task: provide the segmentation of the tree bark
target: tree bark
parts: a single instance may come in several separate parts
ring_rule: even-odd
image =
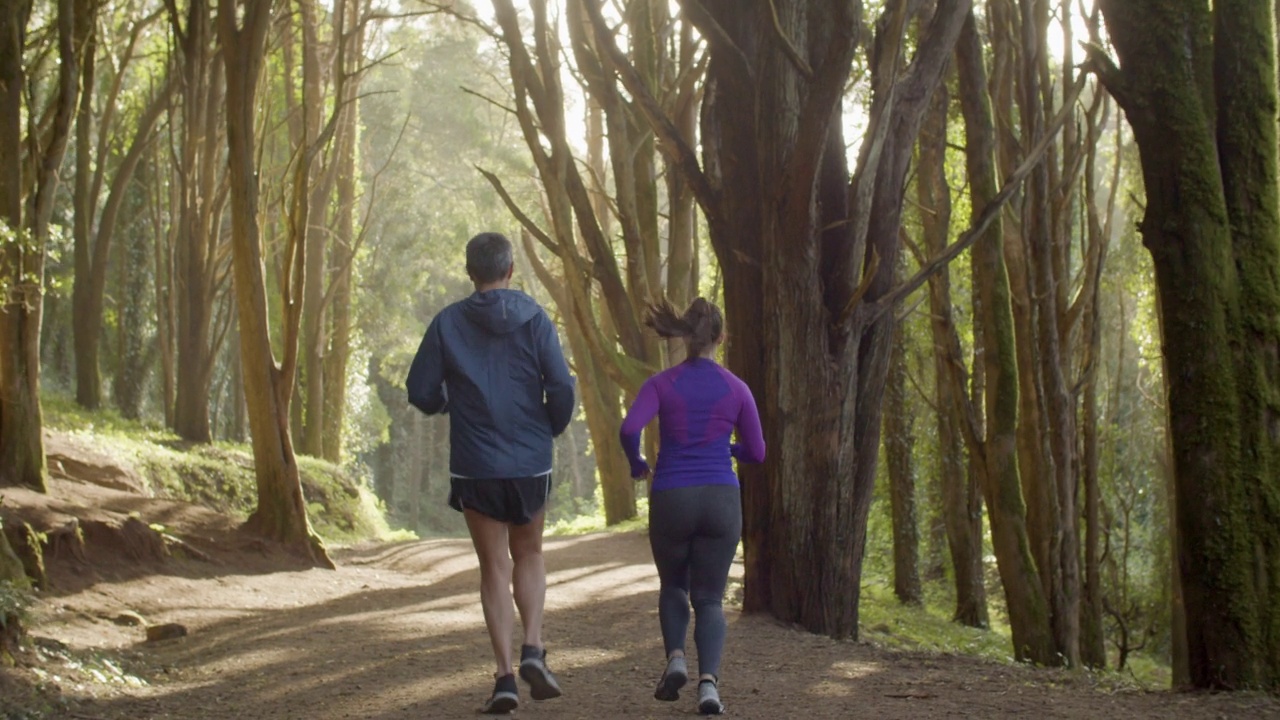
[[[991,528],[992,542],[1007,602],[1016,658],[1048,665],[1055,661],[1048,608],[1026,530],[1027,510],[1023,500],[1017,453],[1019,385],[1011,291],[1003,251],[1003,227],[997,218],[974,246],[974,283],[980,288],[981,326],[984,360],[986,435],[978,451],[982,462],[982,482]],[[966,163],[973,209],[983,207],[996,193],[995,136],[981,47],[973,14],[968,15],[957,51],[962,110],[966,126]]]
[[[952,49],[968,2],[943,0],[922,35],[915,58],[905,70],[900,62],[906,7],[898,7],[877,42],[871,133],[851,183],[845,160],[839,101],[851,68],[861,9],[843,2],[775,2],[767,8],[723,1],[683,6],[709,43],[710,55],[701,124],[702,164],[631,68],[623,62],[597,6],[588,4],[599,45],[609,51],[628,89],[689,181],[708,219],[712,243],[724,274],[729,364],[756,392],[770,454],[763,468],[743,468],[746,581],[744,606],[834,637],[856,637],[862,554],[880,433],[880,407],[893,331],[891,286],[898,248],[903,184],[920,120]]]
[[[1173,443],[1179,568],[1188,621],[1186,629],[1190,676],[1195,687],[1280,689],[1280,513],[1274,500],[1280,494],[1280,241],[1277,201],[1276,53],[1272,4],[1231,0],[1209,3],[1104,0],[1100,5],[1121,66],[1096,51],[1090,61],[1134,127],[1148,199],[1140,230],[1154,261],[1169,383],[1169,409]]]
[[[884,417],[884,440],[886,467],[889,480],[893,532],[894,592],[899,601],[905,604],[919,605],[923,602],[919,572],[919,544],[916,509],[913,417],[907,401],[907,379],[908,371],[905,339],[900,333],[894,343],[887,380]]]
[[[209,418],[212,372],[225,327],[214,316],[214,300],[221,291],[220,222],[227,195],[226,180],[218,172],[224,160],[218,126],[219,109],[224,105],[223,83],[213,51],[215,42],[208,0],[191,0],[186,12],[185,28],[175,2],[167,2],[182,81],[182,123],[175,169],[178,196],[177,221],[179,227],[172,262],[174,280],[172,287],[176,300],[174,431],[187,441],[208,442],[212,439]]]
[[[51,124],[47,137],[38,131],[39,123],[32,119],[30,124],[34,188],[26,214],[20,209],[22,186],[22,156],[16,153],[12,160],[0,154],[0,162],[17,174],[17,186],[1,191],[10,230],[19,234],[11,240],[7,237],[0,262],[5,288],[0,323],[0,485],[22,485],[45,491],[46,469],[42,435],[43,424],[40,400],[40,345],[46,241],[59,177],[58,173],[68,142],[77,103],[81,57],[77,52],[78,30],[84,32],[84,25],[76,26],[76,9],[86,18],[90,11],[70,0],[58,0],[56,12],[58,69],[56,86],[52,93]],[[23,43],[30,6],[23,2],[9,3],[1,14],[4,34],[0,59],[0,82],[5,84],[3,95],[18,98],[18,102],[8,104],[0,152],[22,152],[12,140],[15,131],[20,142]],[[27,107],[28,118],[39,113]]]
[[[231,195],[233,267],[245,388],[257,483],[258,505],[246,524],[249,529],[299,551],[318,565],[333,568],[323,544],[310,528],[289,430],[289,408],[296,366],[297,318],[286,318],[284,331],[285,361],[278,365],[272,351],[258,214],[260,210],[255,138],[256,92],[265,54],[265,42],[270,22],[271,0],[251,0],[243,6],[243,22],[238,24],[236,0],[218,0],[218,27],[226,73],[226,122]],[[300,303],[301,287],[292,286],[293,296],[286,295],[286,302]]]
[[[934,353],[939,455],[944,523],[952,562],[956,593],[955,621],[971,627],[989,627],[983,566],[981,494],[966,469],[963,454],[964,435],[960,425],[978,422],[965,391],[961,347],[952,309],[949,269],[945,266],[929,278],[930,322]],[[948,92],[944,84],[938,88],[922,129],[919,144],[919,169],[916,184],[925,250],[931,258],[942,252],[948,240],[951,215],[950,188],[946,181],[945,160],[947,133]],[[975,438],[981,433],[971,430]]]

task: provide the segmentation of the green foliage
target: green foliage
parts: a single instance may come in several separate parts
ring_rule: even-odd
[[[2,634],[7,625],[15,619],[20,622],[26,618],[28,609],[32,603],[32,597],[29,590],[21,583],[8,580],[0,580],[0,634]]]
[[[999,625],[989,630],[971,628],[952,621],[950,615],[954,605],[953,598],[937,583],[926,583],[926,599],[922,606],[903,605],[894,597],[891,575],[870,576],[864,571],[859,621],[861,639],[886,648],[936,653],[969,655],[1000,662],[1013,663],[1011,636],[1007,625]]]
[[[49,393],[44,399],[47,426],[65,431],[82,444],[90,446],[136,474],[151,495],[201,504],[243,521],[257,505],[256,486],[251,449],[247,444],[219,443],[204,445],[185,443],[167,430],[123,418],[113,411],[86,412],[67,397]],[[394,532],[386,521],[385,508],[364,483],[355,480],[338,466],[314,458],[298,457],[304,496],[314,528],[329,544],[352,542],[363,539],[405,539],[405,532]]]
[[[596,484],[594,508],[589,512],[563,518],[547,525],[545,534],[549,536],[570,536],[598,532],[628,532],[648,529],[648,497],[637,498],[637,517],[608,527],[605,523],[604,507],[599,484]]]

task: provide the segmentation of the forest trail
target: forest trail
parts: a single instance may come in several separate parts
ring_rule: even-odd
[[[67,705],[42,717],[94,720],[181,718],[220,720],[473,718],[492,685],[491,653],[478,602],[478,572],[468,540],[440,539],[334,549],[338,570],[299,569],[295,560],[237,532],[231,520],[204,507],[138,495],[127,478],[71,448],[56,466],[48,495],[5,489],[3,511],[49,529],[77,517],[84,528],[112,526],[133,517],[186,541],[171,558],[141,557],[109,532],[86,543],[84,557],[49,557],[50,590],[32,611],[34,652],[24,653],[26,667],[0,671],[0,717],[33,717],[3,712],[19,690],[38,684],[58,687]],[[1006,665],[960,656],[900,652],[814,636],[729,607],[729,636],[720,687],[731,717],[744,718],[1061,718],[1280,718],[1280,699],[1250,694],[1185,694],[1117,689],[1086,674]],[[688,691],[678,703],[657,703],[651,693],[663,663],[656,608],[657,582],[644,533],[608,533],[547,539],[545,551],[549,584],[545,629],[551,664],[566,694],[557,700],[534,704],[524,692],[517,718],[671,718],[696,716]],[[189,635],[148,644],[143,629],[113,622],[127,610],[153,624],[181,623]],[[741,563],[734,565],[730,584],[741,581]]]
[[[131,671],[147,680],[146,687],[122,689],[78,702],[73,718],[377,719],[474,717],[491,685],[490,651],[477,601],[477,576],[468,542],[459,540],[434,540],[337,551],[338,570],[257,572],[228,567],[204,577],[152,574],[90,586],[59,598],[60,612],[39,630],[68,644],[125,649]],[[730,716],[742,718],[937,718],[948,717],[1125,718],[1203,718],[1280,717],[1280,703],[1265,697],[1107,691],[1081,675],[1000,665],[962,657],[890,652],[859,643],[838,643],[733,611],[729,613],[730,630],[722,687]],[[525,695],[517,718],[667,718],[695,716],[691,698],[667,705],[650,697],[662,661],[655,605],[657,587],[645,538],[639,534],[600,534],[548,540],[546,551],[549,579],[547,631],[550,661],[566,693],[562,699],[535,704]],[[180,622],[191,630],[189,637],[147,645],[137,630],[90,619],[128,608],[155,622]]]

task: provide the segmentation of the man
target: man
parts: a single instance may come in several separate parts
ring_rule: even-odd
[[[519,673],[536,701],[558,697],[562,693],[546,662],[541,630],[546,587],[542,536],[552,468],[552,439],[566,429],[574,409],[573,384],[554,325],[543,309],[526,293],[509,288],[513,270],[512,244],[499,233],[481,233],[467,242],[466,269],[476,288],[472,295],[443,309],[431,322],[406,379],[408,401],[427,415],[447,412],[450,418],[450,506],[464,514],[481,569],[481,603],[497,664],[495,690],[481,711],[488,713],[510,712],[518,706],[519,697],[511,660],[511,640],[514,628],[513,596],[524,631]]]

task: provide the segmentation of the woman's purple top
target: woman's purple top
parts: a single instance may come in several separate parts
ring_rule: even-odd
[[[630,464],[632,477],[640,477],[650,469],[640,453],[640,432],[655,416],[659,416],[660,448],[651,491],[698,485],[738,484],[730,458],[749,463],[763,462],[765,448],[758,412],[752,393],[743,381],[712,360],[697,357],[650,377],[642,386],[621,427],[620,438]],[[739,442],[731,445],[730,436],[736,428]]]

